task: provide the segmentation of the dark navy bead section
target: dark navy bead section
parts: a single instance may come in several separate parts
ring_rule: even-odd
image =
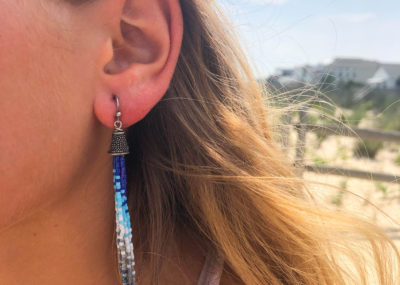
[[[115,203],[116,225],[116,233],[117,231],[116,241],[118,252],[119,267],[123,285],[136,285],[135,277],[134,260],[134,255],[132,239],[132,231],[129,212],[127,202],[127,183],[125,163],[125,157],[122,155],[115,155],[113,158],[113,181],[115,193]]]

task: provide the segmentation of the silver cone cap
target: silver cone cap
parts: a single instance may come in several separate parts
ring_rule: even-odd
[[[129,154],[129,147],[127,141],[125,132],[120,130],[114,130],[112,136],[110,148],[108,152],[112,155],[124,155]]]

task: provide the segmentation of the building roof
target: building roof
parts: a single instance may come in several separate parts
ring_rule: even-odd
[[[381,66],[391,78],[396,79],[400,78],[400,64],[382,64]]]
[[[360,59],[348,58],[336,58],[333,62],[327,65],[327,73],[330,73],[330,70],[336,70],[342,68],[350,68],[355,72],[357,77],[355,81],[360,81],[365,82],[374,75],[381,65],[379,62]]]
[[[336,58],[328,65],[337,66],[341,66],[339,65],[345,66],[349,66],[351,65],[356,66],[360,65],[365,66],[379,66],[380,64],[379,62],[375,61],[366,60],[362,59],[352,58]]]

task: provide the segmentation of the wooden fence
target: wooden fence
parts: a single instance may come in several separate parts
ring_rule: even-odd
[[[297,131],[296,154],[296,158],[295,162],[301,171],[307,171],[325,174],[345,176],[349,177],[380,181],[400,184],[400,176],[377,172],[372,172],[341,167],[337,167],[322,165],[306,165],[304,162],[304,157],[306,142],[306,136],[307,132],[312,132],[326,136],[334,135],[354,137],[364,140],[372,140],[384,142],[393,142],[400,143],[400,132],[394,131],[388,131],[358,128],[354,127],[352,129],[343,127],[331,125],[330,126],[314,125],[307,124],[307,114],[305,110],[299,112],[299,124],[295,125]]]
[[[355,127],[349,128],[331,125],[313,125],[307,124],[307,117],[306,110],[304,110],[299,112],[299,119],[300,123],[294,126],[297,131],[296,154],[296,159],[295,163],[301,175],[303,171],[315,172],[321,174],[337,175],[374,181],[380,181],[400,184],[400,176],[377,172],[373,172],[353,169],[348,168],[323,165],[308,165],[304,163],[304,158],[306,142],[306,136],[307,132],[313,132],[321,135],[328,136],[332,135],[354,137],[364,140],[371,140],[383,142],[391,142],[400,143],[400,132],[365,129]],[[400,228],[385,228],[384,230],[392,240],[400,240]],[[284,136],[283,144],[287,147],[289,145],[288,136],[288,129],[286,129],[286,136]],[[290,114],[284,117],[284,122],[287,126],[290,122]]]

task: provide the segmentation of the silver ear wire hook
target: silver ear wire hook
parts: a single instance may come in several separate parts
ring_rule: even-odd
[[[110,148],[108,152],[109,153],[113,155],[125,155],[129,153],[129,147],[127,141],[125,132],[122,127],[122,122],[120,119],[121,115],[119,100],[117,96],[113,94],[113,99],[115,100],[116,104],[116,111],[114,125],[114,130],[112,136]]]
[[[113,93],[113,98],[116,102],[117,114],[119,111],[119,101],[118,97],[114,94]]]
[[[116,102],[116,113],[115,117],[114,126],[116,130],[122,130],[122,120],[121,122],[120,118],[122,114],[119,109],[119,100],[118,98],[114,93],[113,98]]]

